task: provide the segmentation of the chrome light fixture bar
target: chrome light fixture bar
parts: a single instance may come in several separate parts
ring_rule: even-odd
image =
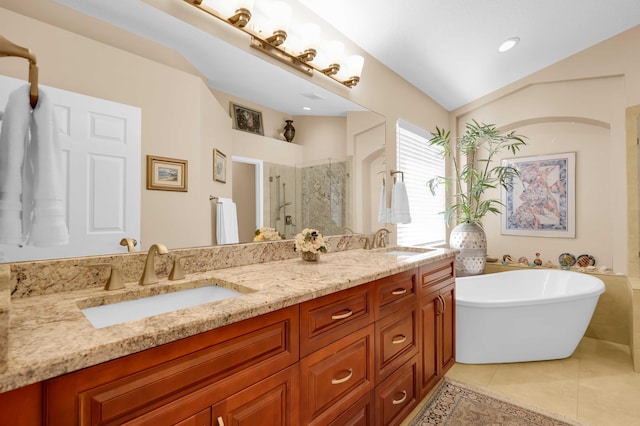
[[[220,12],[207,5],[204,0],[184,0],[185,2],[214,17],[238,29],[251,37],[250,46],[288,65],[309,76],[313,75],[314,70],[350,88],[356,86],[360,80],[360,76],[364,60],[361,56],[356,55],[349,57],[344,60],[347,71],[348,78],[344,79],[339,78],[338,74],[341,68],[340,64],[332,59],[330,64],[322,68],[313,62],[318,57],[318,52],[315,48],[309,47],[297,53],[283,45],[287,38],[287,29],[276,28],[271,35],[266,36],[250,28],[249,23],[253,14],[250,9],[241,4],[232,15],[226,17]]]

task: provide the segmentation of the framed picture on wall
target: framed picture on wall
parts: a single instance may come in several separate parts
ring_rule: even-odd
[[[226,172],[227,168],[226,159],[226,155],[220,151],[214,148],[213,155],[213,163],[214,169],[213,176],[214,180],[219,182],[226,183]]]
[[[513,177],[508,189],[502,189],[502,197],[503,209],[501,217],[501,234],[506,235],[575,238],[575,152],[540,156],[516,158],[502,160],[502,165],[514,167],[518,172],[518,176]]]
[[[232,117],[235,129],[259,135],[264,135],[262,116],[262,113],[233,103],[231,105]]]
[[[185,160],[147,155],[147,189],[154,190],[177,191],[188,192],[188,162]]]

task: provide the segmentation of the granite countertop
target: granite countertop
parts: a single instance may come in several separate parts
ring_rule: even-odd
[[[386,254],[384,250],[353,250],[323,254],[318,262],[305,262],[298,258],[215,270],[187,275],[184,280],[168,281],[166,277],[156,284],[141,287],[135,282],[128,282],[123,290],[108,291],[94,288],[16,299],[11,301],[6,370],[0,374],[0,393],[101,363],[279,309],[387,276],[418,266],[454,256],[456,252],[448,249],[437,249],[411,256]],[[168,286],[186,288],[217,284],[246,293],[241,296],[98,329],[94,328],[83,314],[81,308],[100,304],[103,299],[110,302],[128,299],[132,293],[145,292],[149,294],[159,293]]]

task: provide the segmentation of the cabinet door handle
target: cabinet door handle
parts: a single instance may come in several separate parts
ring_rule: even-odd
[[[438,296],[440,297],[442,304],[442,313],[443,315],[446,311],[446,301],[442,295]]]
[[[400,344],[404,343],[407,339],[408,338],[404,335],[396,335],[391,339],[392,344]]]
[[[346,312],[339,314],[333,314],[331,318],[333,319],[331,320],[339,320],[347,318],[353,315],[353,311],[349,309],[347,309]]]
[[[397,399],[392,400],[392,404],[394,405],[398,405],[403,403],[406,399],[407,397],[407,393],[406,391],[402,391],[402,395],[403,394],[401,398],[396,400]]]
[[[401,288],[394,290],[390,293],[395,296],[400,295],[406,294],[407,293],[407,289],[405,288]]]
[[[436,299],[438,302],[437,316],[438,315],[442,315],[444,312],[443,301],[441,296],[439,294]]]
[[[217,419],[218,426],[224,426],[224,421],[220,415]]]
[[[353,375],[353,369],[349,369],[348,372],[348,374],[344,377],[340,379],[332,379],[331,384],[335,385],[344,383],[351,379]]]

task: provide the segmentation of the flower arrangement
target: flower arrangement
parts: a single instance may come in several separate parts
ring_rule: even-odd
[[[295,240],[295,244],[294,251],[317,253],[321,252],[326,254],[327,250],[322,234],[314,229],[306,228],[296,235]]]
[[[254,242],[267,241],[271,241],[280,240],[284,237],[272,227],[261,227],[255,231],[255,236],[253,240]]]

